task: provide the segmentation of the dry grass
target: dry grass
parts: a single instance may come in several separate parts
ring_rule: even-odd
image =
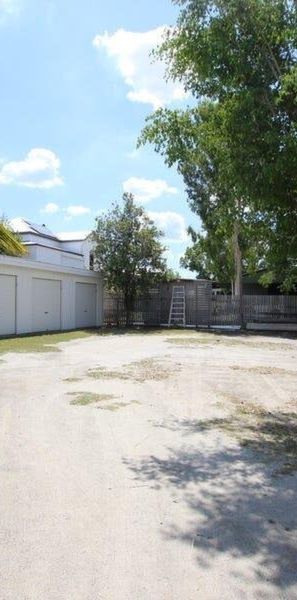
[[[288,370],[283,368],[264,366],[249,367],[245,367],[237,365],[232,366],[228,367],[233,370],[256,374],[265,375],[276,375],[287,376],[285,375],[292,376],[297,376],[297,372],[292,370]]]
[[[173,345],[178,346],[193,348],[206,345],[211,346],[236,347],[246,348],[248,349],[253,348],[261,350],[282,351],[292,351],[292,347],[290,344],[282,343],[276,343],[264,341],[250,341],[246,339],[238,337],[239,338],[234,338],[226,336],[215,336],[211,333],[209,334],[203,334],[195,336],[170,338],[166,338],[166,342]]]
[[[96,367],[98,368],[93,368],[88,370],[87,372],[87,376],[97,380],[127,380],[130,378],[128,373],[123,370],[110,370],[104,367]]]
[[[122,402],[114,403],[102,406],[98,406],[97,408],[101,410],[106,410],[112,412],[118,411],[119,409],[127,407],[128,406],[141,404],[137,401],[131,401],[129,402]]]
[[[103,367],[99,367],[94,369],[90,369],[87,373],[88,376],[95,379],[135,381],[141,383],[149,380],[160,381],[168,379],[178,368],[178,365],[172,365],[172,363],[167,365],[164,362],[164,356],[162,360],[156,359],[146,359],[127,364],[121,368],[116,370],[110,370]]]
[[[216,418],[197,422],[197,427],[201,430],[206,430],[214,428],[222,431],[234,438],[242,447],[248,448],[256,452],[260,460],[277,462],[278,465],[273,474],[288,474],[297,471],[297,413],[282,413],[278,411],[268,411],[256,404],[251,402],[241,401],[234,396],[225,394],[222,396],[233,404],[233,409],[230,415],[226,418]]]
[[[69,395],[71,395],[75,396],[74,399],[69,403],[72,405],[78,405],[83,406],[91,404],[96,404],[103,401],[108,401],[114,398],[115,398],[115,396],[110,394],[99,394],[91,392],[70,392]]]

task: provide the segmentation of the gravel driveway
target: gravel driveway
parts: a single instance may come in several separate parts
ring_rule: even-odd
[[[0,509],[1,600],[194,600],[297,599],[297,341],[285,338],[163,331],[159,332],[95,335],[61,344],[44,353],[4,354],[0,363],[1,482]]]

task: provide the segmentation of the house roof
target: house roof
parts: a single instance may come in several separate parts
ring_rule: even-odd
[[[29,233],[46,237],[54,239],[60,242],[80,241],[84,241],[91,232],[88,231],[63,232],[56,234],[54,233],[43,224],[37,224],[30,221],[21,217],[10,220],[10,224],[13,230],[18,233],[23,234]]]
[[[43,224],[41,225],[33,223],[23,218],[20,217],[10,220],[10,224],[13,230],[18,233],[31,233],[57,239],[57,236],[51,231]]]

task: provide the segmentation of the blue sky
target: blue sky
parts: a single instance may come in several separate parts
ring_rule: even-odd
[[[125,191],[131,191],[165,232],[169,264],[176,268],[187,244],[185,227],[191,224],[198,227],[198,220],[188,209],[182,181],[175,170],[166,168],[161,157],[148,147],[136,152],[136,141],[147,115],[159,106],[183,106],[186,100],[180,86],[164,83],[162,76],[162,65],[150,65],[149,50],[159,41],[163,26],[175,23],[177,11],[169,0],[110,0],[106,2],[91,0],[83,4],[77,0],[0,0],[0,54],[1,76],[0,113],[1,130],[0,143],[0,211],[10,218],[20,216],[43,223],[56,232],[89,230],[93,225],[96,214],[105,209]]]

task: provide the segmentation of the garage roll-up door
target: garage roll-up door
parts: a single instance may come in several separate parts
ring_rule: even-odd
[[[8,335],[16,333],[16,277],[8,275],[0,275],[0,335]]]
[[[61,281],[35,278],[32,279],[32,317],[33,331],[35,332],[40,331],[61,330]]]
[[[78,283],[77,281],[76,286],[75,311],[76,311],[76,328],[87,327],[91,327],[96,326],[96,309],[97,303],[96,299],[97,293],[97,288],[96,284]]]

